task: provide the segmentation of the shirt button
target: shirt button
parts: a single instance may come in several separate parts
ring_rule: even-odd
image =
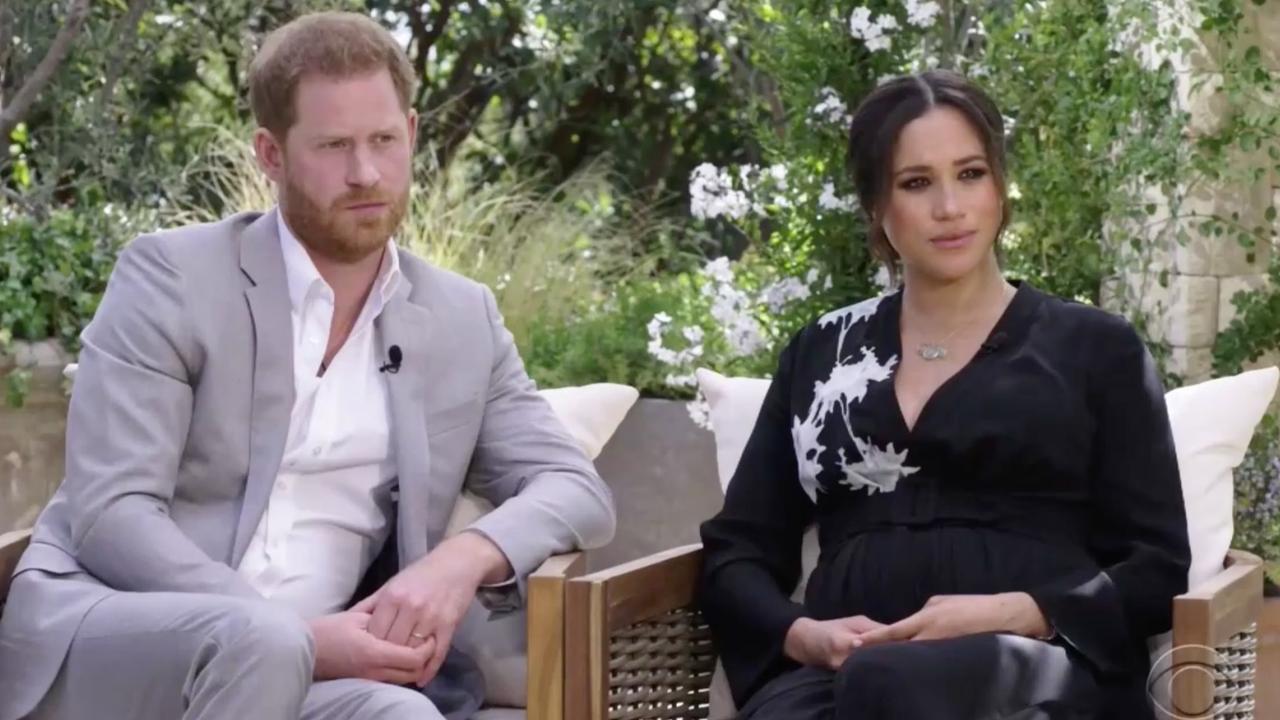
[[[315,457],[319,457],[321,453],[321,449],[320,447],[316,447],[312,449],[312,456]]]

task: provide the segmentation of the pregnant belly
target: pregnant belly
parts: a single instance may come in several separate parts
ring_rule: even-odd
[[[918,611],[931,596],[951,594],[988,594],[1028,590],[1085,567],[1097,568],[1083,548],[1029,537],[989,527],[948,525],[931,527],[900,527],[872,530],[847,539],[837,547],[824,550],[807,588],[805,606],[813,616],[824,619],[862,614],[881,622],[893,622]]]

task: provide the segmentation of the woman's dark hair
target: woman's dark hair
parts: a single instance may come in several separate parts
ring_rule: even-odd
[[[897,279],[899,258],[884,232],[881,219],[884,204],[891,190],[892,165],[895,146],[903,128],[935,107],[944,106],[956,109],[967,119],[982,141],[991,171],[1002,199],[1003,215],[997,238],[997,244],[1010,218],[1007,192],[1003,118],[993,100],[982,90],[958,73],[942,70],[934,70],[915,75],[899,77],[881,84],[862,101],[855,112],[850,126],[847,161],[858,198],[869,222],[868,241],[873,256],[885,264],[892,278]]]

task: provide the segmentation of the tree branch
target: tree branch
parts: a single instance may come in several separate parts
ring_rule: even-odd
[[[105,81],[98,100],[98,108],[99,114],[106,114],[108,105],[113,97],[116,86],[119,80],[123,58],[130,50],[137,35],[142,14],[150,3],[150,0],[131,0],[128,10],[118,26],[123,31],[118,35],[113,31],[113,35],[119,38],[109,61]]]
[[[436,161],[438,167],[446,167],[464,140],[469,136],[499,84],[501,71],[497,69],[501,63],[502,50],[510,45],[518,26],[507,2],[500,0],[498,4],[502,7],[505,26],[498,34],[477,40],[469,45],[459,54],[445,88],[431,98],[423,115],[424,120],[430,119],[437,130]],[[474,71],[483,59],[491,68],[489,77],[478,81]]]
[[[88,16],[90,0],[73,0],[66,19],[43,58],[15,95],[10,103],[0,111],[0,139],[7,138],[27,114],[39,95],[50,82],[70,52],[73,42],[81,31]]]
[[[414,3],[408,3],[404,10],[407,14],[414,41],[414,51],[413,62],[418,82],[421,87],[425,86],[428,59],[430,50],[442,35],[451,15],[456,0],[440,0],[440,7],[431,14],[429,28],[428,22],[421,11],[413,8]],[[420,88],[418,101],[420,102],[425,95]]]

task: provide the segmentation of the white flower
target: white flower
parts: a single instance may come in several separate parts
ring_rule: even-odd
[[[745,192],[734,188],[731,177],[728,172],[709,163],[703,163],[696,167],[691,174],[690,184],[691,212],[698,219],[711,219],[722,216],[738,219],[744,216],[753,208]]]
[[[732,324],[726,327],[725,334],[731,350],[734,357],[745,357],[753,355],[765,349],[767,342],[762,329],[758,322],[752,317],[743,315],[737,317]]]
[[[910,467],[905,465],[907,451],[897,452],[893,444],[889,443],[886,449],[881,449],[870,442],[853,435],[854,446],[863,459],[854,463],[850,463],[842,447],[839,452],[839,466],[845,475],[838,482],[855,491],[865,487],[869,494],[894,491],[899,480],[919,471],[920,467]]]
[[[706,263],[702,269],[701,273],[715,282],[721,284],[731,284],[734,280],[734,275],[729,259],[722,256]]]
[[[830,182],[825,182],[818,200],[819,208],[826,211],[847,212],[854,212],[857,207],[856,200],[851,197],[847,198],[843,198],[838,196],[835,191],[834,184]]]
[[[819,102],[810,110],[810,119],[833,125],[842,126],[848,125],[851,119],[847,106],[837,92],[832,87],[824,87],[819,90]]]
[[[711,421],[709,404],[703,396],[699,394],[698,398],[686,404],[686,409],[693,422],[699,427],[709,431],[714,430]]]
[[[768,171],[778,189],[785,190],[787,186],[787,168],[781,164],[773,164]]]
[[[905,5],[908,17],[906,22],[921,28],[931,27],[942,10],[941,6],[933,0],[906,0]]]
[[[851,35],[856,38],[862,40],[869,51],[887,50],[891,45],[891,39],[887,32],[900,28],[897,21],[892,15],[883,15],[873,21],[870,11],[866,8],[860,7],[855,9],[851,15],[849,23]]]
[[[693,387],[697,385],[696,377],[691,374],[668,374],[664,380],[667,385],[674,387]]]
[[[892,279],[888,269],[885,265],[881,264],[873,278],[873,283],[877,285],[882,291],[887,290],[892,286]]]
[[[872,21],[871,11],[867,8],[863,7],[859,7],[854,9],[850,17],[850,32],[854,37],[861,38],[875,27]]]
[[[646,327],[649,336],[651,340],[660,338],[665,328],[672,322],[672,318],[665,312],[659,312],[653,316]]]
[[[684,329],[682,333],[686,340],[692,343],[701,343],[704,337],[704,332],[702,328],[697,326],[691,326]]]
[[[773,313],[779,313],[789,304],[794,301],[808,299],[812,293],[808,284],[797,278],[785,278],[767,286],[761,293],[761,298]]]

